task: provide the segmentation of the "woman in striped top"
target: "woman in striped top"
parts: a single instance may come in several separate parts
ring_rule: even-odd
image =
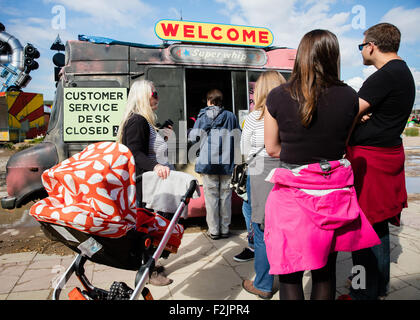
[[[244,202],[243,207],[243,211],[249,235],[253,233],[254,258],[254,266],[256,275],[254,281],[246,279],[242,284],[243,288],[249,292],[255,294],[264,299],[271,299],[273,283],[274,277],[268,273],[270,268],[267,257],[264,239],[264,228],[265,202],[270,191],[273,185],[265,181],[265,178],[272,169],[278,166],[278,159],[269,157],[264,147],[264,115],[266,111],[266,98],[269,92],[274,88],[286,82],[283,76],[279,73],[275,71],[268,71],[261,74],[256,83],[254,89],[255,105],[254,110],[246,118],[241,138],[241,150],[247,159],[258,152],[258,154],[249,166],[247,181],[248,202]],[[246,255],[246,250],[252,250],[246,247],[243,252],[235,257],[242,255]]]

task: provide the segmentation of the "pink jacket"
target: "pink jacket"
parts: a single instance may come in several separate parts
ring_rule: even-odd
[[[353,184],[353,173],[349,160],[344,159],[329,162],[330,168],[323,172],[319,163],[310,164],[293,169],[279,168],[273,170],[266,180],[275,184],[267,199],[265,211],[265,239],[268,259],[270,264],[270,274],[285,274],[299,271],[319,269],[325,266],[329,255],[333,251],[354,251],[380,244],[380,240],[358,205],[356,193]]]

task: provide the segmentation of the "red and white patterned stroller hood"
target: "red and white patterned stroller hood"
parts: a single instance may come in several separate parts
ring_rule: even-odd
[[[47,170],[42,175],[42,182],[49,196],[33,205],[30,210],[30,214],[37,220],[66,226],[94,235],[111,238],[117,238],[125,235],[130,229],[135,228],[139,231],[149,233],[152,237],[161,238],[169,223],[167,219],[147,210],[136,207],[136,178],[134,157],[128,148],[121,144],[113,142],[99,142],[87,146],[83,151]],[[184,229],[178,224],[173,232],[170,242],[175,248],[169,251],[174,252],[179,245]]]
[[[42,182],[49,196],[33,205],[30,210],[30,214],[38,220],[68,226],[87,233],[107,237],[118,237],[125,235],[127,231],[136,226],[137,215],[136,210],[136,194],[134,158],[128,148],[121,144],[110,142],[102,142],[89,145],[81,152],[45,171],[42,175]]]

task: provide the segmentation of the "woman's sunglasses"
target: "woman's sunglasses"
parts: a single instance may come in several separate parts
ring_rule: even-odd
[[[153,91],[152,93],[152,97],[156,99],[158,98],[158,92],[157,91]]]

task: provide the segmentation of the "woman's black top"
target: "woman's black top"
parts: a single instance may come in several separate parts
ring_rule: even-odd
[[[297,101],[292,98],[287,88],[290,84],[286,83],[272,90],[267,97],[267,108],[269,112],[276,120],[278,124],[281,147],[280,160],[287,163],[302,165],[321,161],[322,160],[337,160],[342,158],[345,152],[345,143],[350,129],[359,109],[358,97],[356,92],[350,87],[346,85],[340,86],[332,86],[326,89],[318,100],[312,122],[309,127],[305,128],[302,124],[299,114],[299,105]]]
[[[135,161],[136,173],[137,176],[147,171],[152,171],[156,164],[159,164],[155,160],[148,157],[149,152],[149,148],[150,130],[149,125],[147,121],[143,116],[137,114],[133,114],[126,123],[123,131],[122,142],[125,146],[127,146],[133,155]],[[137,183],[137,199],[141,201],[142,197],[142,192],[141,183]]]

